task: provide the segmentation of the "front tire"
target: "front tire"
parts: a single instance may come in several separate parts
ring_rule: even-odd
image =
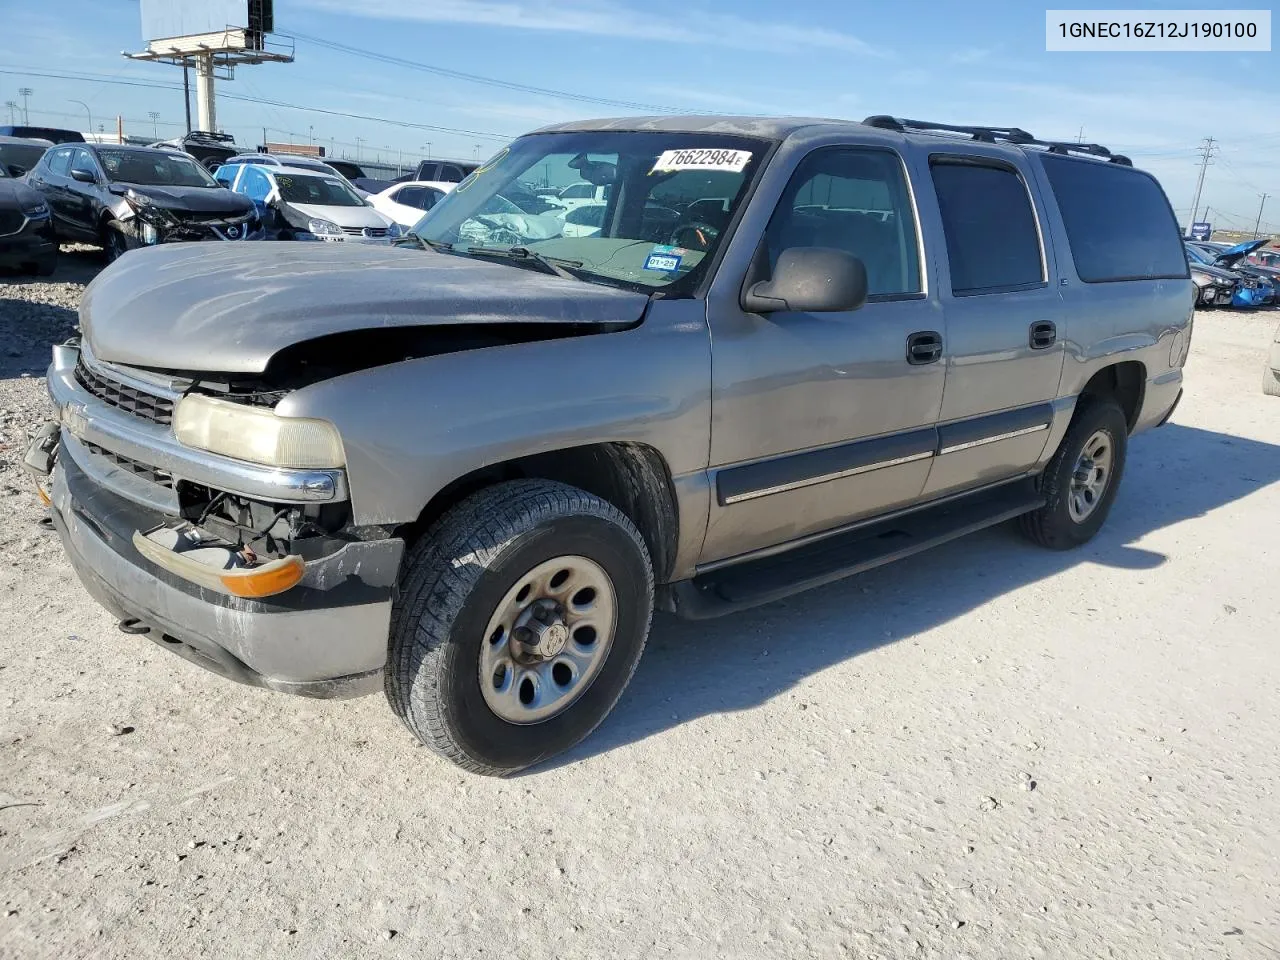
[[[128,239],[118,220],[113,218],[104,221],[100,230],[100,242],[103,252],[103,261],[108,264],[115,262],[130,249]]]
[[[1029,539],[1049,549],[1064,550],[1083,545],[1096,534],[1105,521],[1121,482],[1127,451],[1128,426],[1124,413],[1116,402],[1109,398],[1082,398],[1067,433],[1041,476],[1041,489],[1047,498],[1044,506],[1019,518],[1020,528]]]
[[[423,744],[467,770],[488,775],[507,775],[556,755],[583,740],[608,715],[629,682],[647,639],[653,603],[653,575],[646,545],[632,522],[611,504],[579,489],[551,481],[521,480],[492,486],[459,503],[435,524],[409,553],[393,612],[385,688],[391,707]]]

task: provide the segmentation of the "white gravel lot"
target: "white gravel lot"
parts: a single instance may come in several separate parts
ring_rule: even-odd
[[[412,743],[380,698],[326,704],[235,686],[117,629],[75,581],[20,471],[22,435],[42,417],[48,342],[69,334],[79,285],[0,280],[0,958],[295,957],[615,957],[1259,958],[1280,956],[1280,481],[1280,402],[1259,393],[1259,366],[1279,315],[1199,314],[1183,402],[1169,426],[1136,439],[1111,521],[1092,545],[1071,554],[1044,553],[1003,528],[758,612],[692,626],[659,616],[647,654],[615,715],[568,759],[509,781],[466,776]]]

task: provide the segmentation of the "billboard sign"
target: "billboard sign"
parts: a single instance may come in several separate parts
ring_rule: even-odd
[[[1210,222],[1192,222],[1190,233],[1190,238],[1194,240],[1210,240],[1212,233],[1212,228]]]
[[[279,154],[323,158],[326,154],[325,148],[319,145],[299,144],[276,142],[266,142],[262,152],[273,154]]]
[[[272,0],[140,0],[141,19],[143,40],[148,43],[159,40],[220,34],[229,29],[257,34],[268,33],[274,29]]]

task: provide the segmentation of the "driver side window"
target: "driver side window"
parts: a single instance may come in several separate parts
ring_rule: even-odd
[[[78,148],[74,151],[72,163],[71,167],[72,171],[81,171],[90,173],[96,180],[99,176],[97,164],[86,150]]]
[[[869,298],[911,297],[922,293],[917,226],[901,158],[891,151],[877,148],[821,148],[802,160],[786,189],[766,231],[765,239],[770,275],[782,250],[798,247],[828,247],[842,250],[860,259],[867,269]]]

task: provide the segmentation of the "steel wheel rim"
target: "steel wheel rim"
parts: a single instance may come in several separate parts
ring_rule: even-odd
[[[545,722],[565,711],[590,687],[606,660],[613,640],[617,621],[617,599],[612,580],[600,565],[582,556],[563,556],[540,563],[516,580],[503,597],[487,623],[481,642],[478,677],[485,702],[497,717],[511,724],[526,725]],[[540,615],[551,622],[545,623],[536,618]]]
[[[1114,445],[1110,434],[1104,430],[1098,430],[1091,435],[1084,445],[1073,470],[1068,499],[1068,508],[1072,520],[1077,523],[1084,522],[1093,514],[1101,502],[1110,483],[1114,456]]]

